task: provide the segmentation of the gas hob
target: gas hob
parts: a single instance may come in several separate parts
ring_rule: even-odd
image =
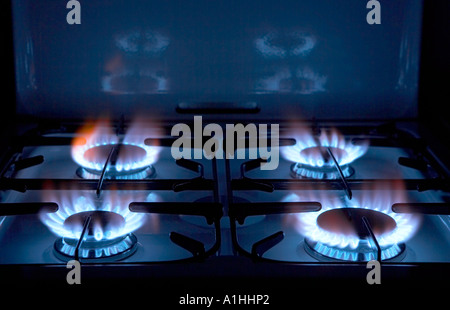
[[[334,281],[332,275],[365,284],[366,266],[369,261],[378,261],[387,272],[382,275],[393,281],[405,280],[404,271],[421,266],[427,276],[430,263],[437,267],[448,266],[450,248],[448,191],[449,185],[445,169],[437,162],[418,137],[407,130],[394,125],[332,127],[327,124],[313,124],[310,134],[296,134],[292,128],[280,131],[280,165],[274,170],[260,170],[260,164],[266,159],[174,159],[171,154],[173,138],[164,134],[164,130],[139,135],[128,141],[126,130],[118,134],[117,127],[110,123],[107,131],[96,137],[83,131],[65,128],[21,137],[3,167],[0,241],[2,270],[34,269],[30,274],[25,273],[25,281],[38,281],[45,270],[61,270],[46,276],[53,282],[65,283],[66,263],[75,260],[88,270],[94,270],[91,280],[94,284],[105,276],[111,280],[156,277],[163,279],[208,277],[241,278],[261,277],[269,279],[281,277],[308,279],[304,283]],[[355,158],[348,159],[348,154],[356,154]]]

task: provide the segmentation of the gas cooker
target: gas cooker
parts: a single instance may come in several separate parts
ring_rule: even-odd
[[[136,147],[151,148],[158,154],[139,171],[116,173],[117,163],[129,150],[117,156],[111,169],[111,153],[93,144],[104,164],[90,173],[80,173],[80,162],[74,159],[74,141],[84,136],[76,129],[81,126],[61,126],[57,130],[33,131],[20,137],[4,162],[2,177],[2,214],[0,236],[0,268],[21,284],[43,281],[66,284],[67,262],[78,260],[84,271],[85,283],[143,281],[156,278],[162,282],[174,279],[222,278],[247,280],[259,287],[271,279],[288,279],[308,285],[321,285],[342,281],[366,285],[367,261],[380,261],[385,282],[405,285],[420,284],[425,279],[438,277],[437,269],[447,270],[450,248],[448,191],[449,186],[446,168],[439,164],[410,124],[334,126],[324,124],[309,124],[315,137],[332,128],[341,133],[339,138],[351,146],[366,145],[362,155],[346,164],[352,175],[339,175],[340,165],[331,163],[331,158],[319,151],[317,157],[330,164],[323,175],[317,167],[299,176],[290,152],[298,152],[302,137],[292,135],[292,128],[282,128],[280,136],[280,162],[276,170],[260,170],[260,164],[265,159],[174,159],[170,153],[173,140],[165,129],[152,136],[143,135]],[[339,154],[339,142],[329,146],[326,141],[322,146],[331,150],[331,154]],[[110,128],[117,138],[118,128],[131,128],[122,124]],[[103,141],[103,147],[118,145]],[[153,172],[142,174],[147,168]],[[340,156],[332,155],[337,162]],[[256,284],[251,279],[261,279]]]
[[[356,289],[445,288],[450,269],[449,178],[450,174],[449,123],[442,105],[447,85],[449,48],[443,38],[448,32],[449,1],[333,1],[327,0],[239,1],[92,1],[8,0],[1,12],[5,56],[0,59],[6,77],[1,85],[3,103],[0,124],[0,280],[10,286],[37,288],[86,288],[98,294],[104,286],[113,292],[131,287],[132,294],[119,296],[128,300],[143,288],[147,302],[180,304],[182,296],[214,296],[220,300],[222,292],[236,297],[268,295],[272,305],[285,300],[289,306],[303,299],[298,292],[344,289],[347,297]],[[240,125],[249,137],[227,137],[227,124]],[[188,128],[195,137],[182,146],[174,133]],[[202,117],[204,123],[196,129],[196,119]],[[256,141],[250,134],[258,128]],[[270,131],[260,135],[265,124]]]

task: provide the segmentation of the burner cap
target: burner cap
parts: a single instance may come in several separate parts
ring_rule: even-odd
[[[317,221],[318,226],[327,231],[337,234],[342,234],[347,235],[356,233],[361,239],[369,236],[364,226],[362,218],[366,217],[371,224],[371,228],[376,236],[392,231],[397,227],[395,220],[387,214],[370,209],[354,208],[335,208],[322,213],[318,216]]]

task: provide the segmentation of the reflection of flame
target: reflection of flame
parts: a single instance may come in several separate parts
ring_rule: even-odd
[[[296,141],[296,145],[281,148],[281,152],[284,158],[290,161],[316,167],[321,167],[327,164],[326,160],[324,158],[324,150],[326,153],[326,148],[331,148],[339,165],[347,165],[365,154],[368,149],[368,144],[363,143],[356,145],[345,139],[344,135],[335,129],[327,130],[322,130],[319,136],[315,137],[311,131],[305,128],[299,128],[291,135]],[[327,163],[332,165],[332,161]]]
[[[117,47],[127,53],[134,53],[143,52],[149,55],[158,55],[162,53],[166,50],[170,43],[170,39],[166,36],[157,31],[151,30],[150,29],[142,31],[135,29],[129,31],[120,33],[115,36],[115,42]]]
[[[169,82],[163,71],[152,69],[142,69],[137,72],[133,70],[129,70],[123,69],[107,75],[103,76],[101,82],[102,91],[114,94],[133,94],[137,93],[144,94],[166,93],[169,89]],[[111,62],[115,62],[114,58]],[[111,66],[107,63],[107,67]],[[112,67],[115,64],[111,64]]]
[[[304,68],[300,68],[294,72],[292,72],[287,68],[281,68],[271,76],[265,77],[257,81],[256,87],[256,91],[264,93],[269,92],[296,93],[306,95],[325,91],[325,85],[328,77],[317,74],[308,67]]]
[[[105,74],[101,79],[101,90],[113,94],[133,94],[137,93],[146,94],[154,94],[167,92],[169,88],[169,80],[167,77],[166,69],[161,59],[170,44],[170,39],[166,36],[156,31],[149,29],[132,29],[115,35],[114,40],[118,50],[114,56],[107,60],[104,66]]]
[[[69,194],[60,192],[56,195],[53,191],[50,197],[46,197],[59,204],[59,210],[55,213],[42,213],[40,216],[42,222],[54,233],[59,236],[74,239],[79,239],[81,235],[83,222],[76,226],[72,226],[64,225],[64,221],[71,216],[78,213],[89,211],[103,211],[112,212],[120,215],[124,220],[124,224],[116,227],[108,226],[109,231],[103,231],[101,226],[93,224],[94,237],[96,241],[103,240],[109,240],[126,235],[140,228],[144,223],[146,218],[144,213],[135,213],[130,211],[128,207],[131,202],[136,201],[142,201],[136,193],[120,191],[111,191],[105,192],[101,200],[94,198],[95,194],[84,191],[74,191]],[[153,194],[147,197],[147,201],[154,201],[159,200],[157,196]]]
[[[344,200],[338,197],[333,197],[327,192],[323,190],[320,197],[312,197],[313,194],[307,197],[301,197],[296,194],[291,194],[285,198],[285,201],[320,201],[322,205],[322,209],[317,212],[295,214],[294,228],[308,239],[332,247],[356,249],[362,240],[356,232],[341,233],[327,230],[319,226],[317,220],[320,215],[325,212],[333,209],[344,208],[354,208],[374,210],[382,213],[388,216],[394,220],[396,224],[394,229],[378,233],[374,230],[375,235],[380,246],[385,248],[394,245],[406,242],[415,234],[420,225],[420,216],[413,214],[398,214],[393,212],[391,208],[394,203],[405,201],[405,191],[403,185],[399,183],[394,185],[392,189],[388,190],[377,189],[375,184],[373,188],[361,192],[361,197],[355,197],[351,200]]]
[[[272,31],[260,37],[255,40],[255,45],[258,52],[265,57],[276,58],[284,58],[288,56],[307,56],[316,45],[316,38],[314,35],[300,31],[294,31],[284,34]]]
[[[79,132],[79,136],[73,140],[71,153],[74,161],[84,168],[96,171],[102,171],[106,159],[104,152],[100,152],[101,147],[112,147],[119,144],[126,146],[133,146],[138,150],[142,150],[141,154],[126,154],[126,156],[120,156],[120,147],[117,160],[114,166],[117,172],[125,171],[131,171],[147,167],[156,162],[160,149],[154,146],[148,146],[143,143],[145,139],[154,135],[158,131],[156,128],[146,127],[144,122],[134,122],[130,127],[124,137],[117,136],[108,122],[103,120],[96,123],[84,126]]]
[[[256,93],[269,93],[273,92],[286,93],[290,93],[306,95],[325,91],[325,85],[327,81],[327,77],[319,74],[314,71],[308,66],[288,66],[278,63],[271,68],[272,72],[268,72],[256,82],[255,89]],[[295,58],[303,58],[311,53],[317,42],[316,36],[307,32],[300,30],[295,30],[288,32],[271,31],[257,38],[254,43],[257,52],[267,61],[290,59]]]

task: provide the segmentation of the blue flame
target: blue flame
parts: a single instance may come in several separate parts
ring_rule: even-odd
[[[341,134],[337,130],[333,129],[329,131],[325,130],[322,130],[319,136],[315,137],[309,129],[303,128],[295,131],[292,136],[296,139],[296,145],[281,148],[281,152],[284,158],[292,162],[304,164],[313,167],[322,167],[325,163],[323,159],[323,155],[320,149],[313,150],[318,147],[327,148],[333,148],[341,151],[336,156],[337,163],[342,166],[350,163],[364,155],[368,149],[368,144],[363,143],[356,145],[353,144],[349,141]],[[312,150],[309,152],[305,150]]]
[[[143,155],[139,151],[137,155],[119,156],[116,161],[114,166],[109,169],[114,169],[118,172],[138,171],[150,166],[157,161],[161,148],[154,146],[148,146],[144,144],[145,139],[153,134],[156,129],[143,126],[141,122],[135,122],[131,125],[126,134],[123,138],[119,138],[113,131],[111,126],[107,123],[103,121],[99,121],[93,129],[88,131],[82,132],[81,137],[86,140],[75,138],[72,146],[71,153],[73,160],[82,167],[91,171],[102,172],[106,160],[105,155],[101,153],[101,147],[108,146],[113,147],[118,144],[126,146],[133,146],[142,151]],[[86,155],[89,150],[95,153],[99,152],[101,154],[94,160]]]
[[[122,191],[120,194],[115,192],[111,193],[104,193],[105,195],[101,201],[97,201],[95,197],[95,193],[83,192],[78,191],[61,197],[52,196],[52,201],[56,201],[60,207],[58,211],[54,213],[42,213],[40,216],[41,221],[55,234],[61,237],[73,239],[79,239],[81,235],[83,222],[76,227],[64,225],[65,220],[71,216],[78,213],[88,211],[106,211],[115,213],[121,215],[124,220],[124,225],[116,227],[110,227],[110,230],[105,231],[100,227],[94,225],[94,236],[95,240],[111,240],[128,234],[138,229],[145,223],[146,217],[144,213],[139,213],[131,212],[128,207],[130,203],[139,199],[136,194]],[[149,195],[147,200],[159,199],[154,195]]]
[[[355,197],[351,200],[343,200],[338,197],[330,197],[324,196],[319,199],[311,197],[313,201],[321,201],[322,205],[322,210],[315,212],[301,213],[295,214],[295,229],[306,238],[315,243],[317,247],[321,247],[319,252],[328,254],[333,257],[340,257],[347,254],[351,255],[351,251],[361,246],[369,246],[366,239],[361,239],[357,233],[349,234],[339,233],[326,230],[318,225],[317,220],[321,214],[330,210],[342,208],[354,208],[367,209],[377,211],[387,215],[395,221],[396,227],[392,230],[376,235],[379,246],[384,249],[391,249],[382,254],[386,257],[392,256],[395,251],[395,245],[406,242],[415,234],[420,225],[420,216],[413,214],[404,214],[394,213],[391,208],[392,204],[396,201],[404,201],[385,192],[380,192],[373,190],[370,197],[364,197],[359,198]],[[303,201],[297,194],[289,194],[283,201]]]
[[[349,247],[345,248],[340,248],[327,245],[320,242],[316,242],[312,247],[316,252],[328,257],[340,260],[351,261],[368,261],[377,259],[376,254],[376,247],[372,246],[371,247],[367,247],[365,252],[363,252],[359,248],[357,252],[355,249]],[[381,259],[386,260],[390,259],[400,254],[402,251],[401,247],[397,244],[395,244],[381,250]]]

